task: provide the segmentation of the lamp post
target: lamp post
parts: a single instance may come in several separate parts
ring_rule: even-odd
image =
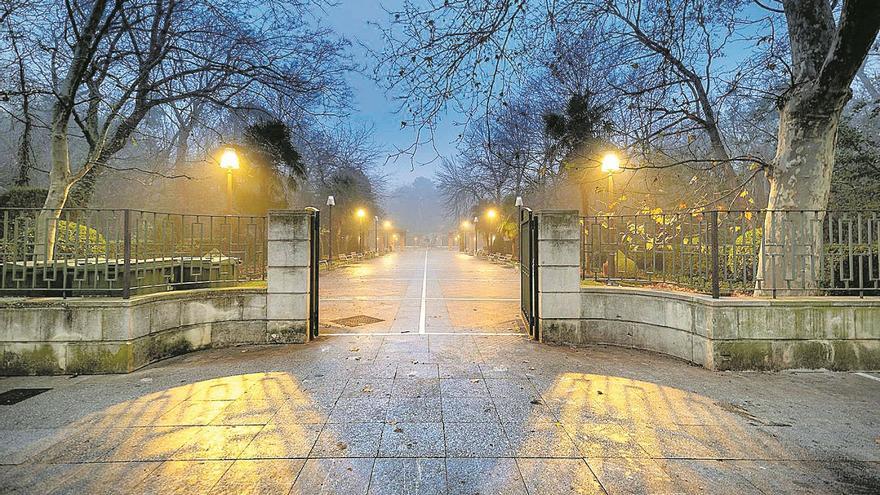
[[[607,190],[608,196],[607,205],[609,216],[611,212],[611,206],[613,199],[613,174],[620,170],[620,160],[615,153],[609,152],[602,158],[601,167],[601,171],[608,174],[608,183]],[[609,259],[607,263],[607,274],[609,281],[616,275],[616,257],[617,253],[614,249],[609,255]],[[611,220],[609,217],[609,225]]]
[[[388,244],[388,234],[391,228],[392,228],[392,224],[390,221],[386,220],[383,223],[384,232],[383,235],[383,245],[384,249],[387,253],[388,249],[389,242]]]
[[[475,258],[477,256],[478,244],[478,220],[479,220],[477,216],[475,216],[473,220],[474,228],[474,254]]]
[[[328,207],[328,266],[332,265],[332,248],[333,244],[332,227],[332,209],[335,204],[335,199],[333,195],[329,195],[327,198],[326,204]]]
[[[235,149],[231,146],[227,146],[222,153],[219,164],[222,169],[226,170],[227,182],[226,188],[227,202],[227,212],[232,214],[233,174],[232,176],[233,171],[240,168],[239,158]]]
[[[460,225],[461,234],[463,242],[462,243],[463,245],[461,250],[467,253],[467,244],[468,242],[467,237],[467,232],[471,226],[469,220],[463,220]]]
[[[378,245],[379,237],[379,230],[378,232],[379,221],[378,216],[374,216],[374,239],[375,243],[374,245],[376,253],[377,255],[379,251],[379,243]]]
[[[487,240],[488,244],[487,251],[491,251],[491,250],[494,245],[496,235],[492,228],[495,220],[498,216],[498,212],[495,208],[491,208],[486,212],[486,216],[490,224],[489,230],[487,232]]]
[[[364,252],[363,245],[364,238],[363,231],[363,222],[366,215],[366,211],[362,208],[358,208],[356,212],[356,216],[358,217],[359,221],[358,250],[362,253]]]

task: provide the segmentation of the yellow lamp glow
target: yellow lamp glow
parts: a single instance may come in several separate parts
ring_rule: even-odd
[[[489,219],[493,219],[497,217],[497,211],[493,208],[491,209],[489,209],[486,214]]]
[[[611,173],[616,172],[620,170],[620,160],[615,153],[608,153],[602,158],[601,165],[601,171],[605,173]]]
[[[366,212],[363,208],[359,208],[356,212],[357,217],[362,218],[363,218],[366,216]]]
[[[461,224],[461,228],[464,229],[468,229],[472,226],[471,225],[469,221],[463,221]]]
[[[231,147],[226,147],[223,152],[220,159],[220,167],[227,170],[234,170],[239,169],[240,165],[239,162],[239,158],[235,149]]]
[[[386,220],[385,222],[384,220],[383,226],[385,229],[389,229],[392,227],[392,223],[391,222]]]

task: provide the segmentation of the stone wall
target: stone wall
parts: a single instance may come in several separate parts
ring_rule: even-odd
[[[581,288],[578,270],[580,254],[578,217],[575,211],[539,212],[539,325],[542,341],[567,345],[610,344],[654,351],[674,356],[711,369],[722,370],[774,370],[789,369],[880,370],[880,298],[828,297],[806,297],[771,299],[740,297],[713,299],[709,296],[638,288],[610,287]]]
[[[125,373],[167,357],[203,348],[243,344],[298,343],[307,341],[309,289],[309,211],[270,211],[268,220],[267,288],[228,288],[165,292],[126,299],[116,298],[0,298],[0,375],[95,373]]]
[[[598,343],[619,345],[665,353],[715,370],[770,370],[791,369],[880,370],[880,300],[837,297],[812,297],[779,299],[735,298],[713,299],[709,296],[673,293],[655,290],[613,287],[582,288],[581,295],[581,325],[574,333],[553,335],[554,341],[575,344]]]
[[[111,298],[6,298],[0,299],[0,348],[2,355],[0,374],[9,375],[95,373],[120,373],[129,372],[164,358],[202,348],[246,344],[262,344],[274,342],[267,328],[266,290],[258,288],[227,288],[169,292],[140,296],[131,299]]]

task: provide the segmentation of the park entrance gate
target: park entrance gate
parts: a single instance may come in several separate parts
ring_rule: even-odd
[[[522,208],[520,212],[519,227],[519,254],[521,277],[521,295],[520,299],[522,315],[528,328],[529,336],[535,340],[539,339],[538,327],[537,322],[538,317],[537,313],[538,309],[537,298],[538,294],[537,275],[537,224],[538,220],[530,208]]]
[[[320,244],[320,212],[316,209],[310,207],[309,226],[309,253],[310,259],[309,268],[309,334],[312,339],[317,337],[319,332],[319,280],[321,247]]]

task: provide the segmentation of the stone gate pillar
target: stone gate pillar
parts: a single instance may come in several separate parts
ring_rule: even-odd
[[[310,213],[306,211],[273,210],[268,212],[267,291],[267,340],[272,343],[303,343],[308,340],[310,251],[309,246],[309,221]]]
[[[568,342],[576,342],[580,326],[580,310],[581,306],[580,293],[580,220],[578,210],[545,210],[537,212],[538,223],[538,326],[542,341],[563,343]]]

